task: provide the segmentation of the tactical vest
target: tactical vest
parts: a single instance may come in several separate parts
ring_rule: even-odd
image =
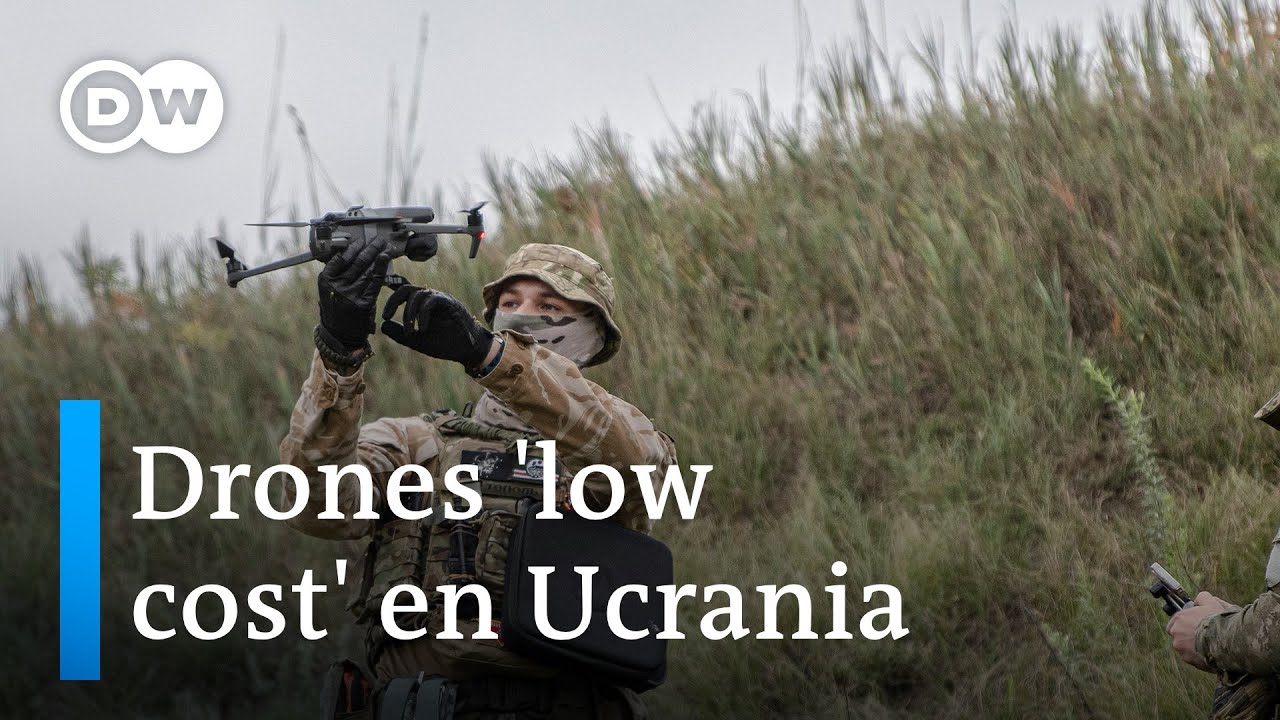
[[[379,616],[383,599],[392,588],[406,583],[424,589],[431,610],[419,615],[397,613],[397,624],[405,630],[428,627],[442,607],[441,585],[478,583],[489,592],[495,621],[501,617],[508,542],[525,508],[542,499],[542,452],[533,444],[540,439],[539,435],[493,427],[447,410],[422,417],[436,427],[442,439],[433,478],[434,492],[418,494],[416,505],[401,494],[407,508],[422,510],[429,504],[434,509],[427,518],[417,521],[402,519],[385,510],[364,553],[361,571],[362,581],[347,606],[359,623],[367,625],[366,644],[370,666],[376,666],[378,657],[389,639],[382,628]],[[468,503],[449,492],[442,483],[445,471],[462,464],[476,465],[478,481],[470,485],[482,495],[481,512],[466,520],[444,519],[444,503],[466,509]],[[556,503],[566,503],[571,475],[562,469],[556,483]],[[475,616],[474,605],[468,606],[469,594],[459,604],[459,617]],[[526,463],[518,464],[517,441],[527,440]]]

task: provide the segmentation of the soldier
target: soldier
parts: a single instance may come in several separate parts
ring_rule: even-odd
[[[1233,605],[1203,590],[1194,599],[1193,605],[1174,614],[1165,625],[1174,649],[1182,660],[1199,669],[1219,674],[1210,714],[1211,720],[1271,719],[1280,716],[1280,685],[1276,682],[1280,671],[1280,532],[1274,539],[1265,574],[1267,590],[1246,607]],[[1280,430],[1280,394],[1276,394],[1255,414],[1256,418]]]
[[[500,617],[507,542],[523,508],[521,481],[533,481],[540,495],[541,477],[533,462],[519,468],[512,452],[515,441],[542,439],[555,439],[562,494],[573,472],[598,462],[625,470],[633,464],[658,465],[658,478],[676,461],[674,444],[639,410],[583,377],[580,369],[604,362],[617,352],[622,336],[613,318],[614,292],[611,280],[599,264],[581,252],[561,245],[528,244],[511,256],[501,277],[483,288],[485,328],[453,296],[409,285],[398,288],[384,307],[382,330],[387,337],[428,357],[457,363],[485,390],[469,416],[446,411],[405,418],[383,418],[361,426],[365,361],[369,358],[376,300],[389,263],[384,244],[357,242],[327,263],[318,280],[321,323],[315,328],[316,353],[280,449],[281,462],[301,467],[311,479],[307,507],[289,524],[303,533],[329,539],[367,539],[362,585],[349,607],[366,629],[367,662],[375,672],[379,709],[360,717],[632,718],[643,715],[634,693],[571,670],[563,670],[514,653],[495,640],[471,639],[479,620],[459,612],[458,628],[467,640],[437,639],[443,622],[437,585],[478,582],[490,591],[495,619]],[[484,457],[479,478],[484,510],[468,521],[411,522],[391,516],[382,500],[390,473],[404,464],[418,464],[440,479],[448,468]],[[381,520],[353,519],[360,502],[358,484],[344,480],[337,497],[344,520],[317,519],[325,507],[325,482],[318,466],[360,464],[372,473]],[[432,610],[419,614],[396,614],[401,629],[423,628],[429,632],[414,641],[390,639],[379,621],[381,600],[393,586],[412,582],[426,592]],[[616,522],[647,533],[650,525],[640,490],[629,482]],[[361,705],[350,664],[335,669],[340,678],[327,684],[343,710]],[[591,506],[608,507],[609,482],[597,474],[588,479],[585,498]],[[418,496],[435,509],[448,499],[438,481],[436,491]],[[453,708],[434,716],[422,710],[426,696]],[[294,499],[287,484],[281,505],[291,507]],[[393,317],[403,307],[402,323]]]
[[[1182,660],[1201,670],[1219,674],[1209,717],[1213,720],[1270,720],[1276,716],[1278,696],[1275,678],[1280,669],[1280,588],[1269,566],[1268,577],[1269,589],[1247,607],[1234,606],[1206,591],[1198,593],[1192,606],[1176,613],[1167,621],[1166,630],[1171,637],[1173,648]]]

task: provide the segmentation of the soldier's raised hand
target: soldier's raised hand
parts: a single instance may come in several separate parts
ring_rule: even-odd
[[[319,296],[320,326],[317,331],[317,343],[324,341],[335,352],[351,352],[367,347],[367,339],[375,330],[376,301],[385,278],[390,259],[385,238],[377,238],[371,242],[361,238],[351,243],[343,252],[332,257],[319,275],[317,283]]]
[[[460,302],[446,293],[404,284],[396,290],[384,306],[381,329],[384,335],[400,344],[431,357],[458,362],[470,371],[482,366],[489,355],[495,335],[478,322]],[[404,307],[402,324],[393,319],[400,306]]]

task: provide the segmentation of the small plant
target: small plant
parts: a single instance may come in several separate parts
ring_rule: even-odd
[[[1154,556],[1162,556],[1164,548],[1164,521],[1168,499],[1167,485],[1156,458],[1147,424],[1148,419],[1144,413],[1145,394],[1118,385],[1108,372],[1088,358],[1083,358],[1080,364],[1087,377],[1097,386],[1104,398],[1117,414],[1123,427],[1127,446],[1142,492],[1142,506],[1145,517],[1149,549]]]

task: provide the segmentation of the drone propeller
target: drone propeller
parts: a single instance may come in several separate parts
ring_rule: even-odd
[[[218,253],[220,258],[226,260],[226,265],[230,286],[234,288],[240,277],[235,277],[247,270],[246,266],[236,258],[234,249],[225,243],[218,237],[213,237]]]
[[[231,259],[235,257],[235,250],[215,236],[214,240],[220,258],[225,259]]]
[[[310,225],[310,223],[301,221],[295,221],[291,222],[277,222],[255,223],[246,223],[247,226],[278,227],[306,227]]]
[[[468,232],[471,236],[471,245],[469,251],[469,258],[476,258],[479,247],[485,236],[485,232],[483,228],[483,218],[480,211],[489,201],[482,201],[468,209],[458,211],[467,214],[467,220]]]

